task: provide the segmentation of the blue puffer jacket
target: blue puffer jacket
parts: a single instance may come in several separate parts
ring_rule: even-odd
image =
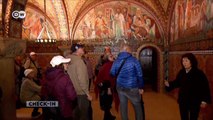
[[[138,60],[129,53],[127,52],[123,52],[119,53],[118,57],[114,62],[110,72],[111,75],[115,77],[117,73],[120,66],[121,66],[122,62],[125,58],[127,58],[126,61],[120,71],[119,75],[117,77],[117,85],[118,87],[131,88],[139,88],[139,89],[143,88],[144,84],[143,79],[143,75],[141,66]]]

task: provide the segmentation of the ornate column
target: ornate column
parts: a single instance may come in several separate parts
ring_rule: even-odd
[[[9,38],[2,38],[1,36],[0,41],[0,67],[1,71],[0,78],[0,86],[2,90],[3,94],[3,95],[0,101],[0,119],[3,120],[12,120],[16,119],[16,111],[15,87],[15,83],[14,64],[14,57],[17,55],[23,54],[25,52],[26,48],[26,42],[22,40],[18,39],[20,40]]]

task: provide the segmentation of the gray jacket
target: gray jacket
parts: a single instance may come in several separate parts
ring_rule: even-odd
[[[68,71],[67,71],[70,77],[77,94],[78,95],[84,95],[89,93],[89,80],[87,68],[86,64],[84,62],[81,57],[73,54],[68,56],[68,57],[71,58],[71,61],[68,67]]]

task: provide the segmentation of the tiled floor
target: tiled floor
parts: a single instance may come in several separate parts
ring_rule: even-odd
[[[146,120],[180,120],[179,114],[178,105],[175,99],[172,98],[167,95],[150,91],[151,92],[147,91],[149,92],[145,92],[143,97],[145,105],[145,108]],[[96,99],[94,99],[92,103],[93,110],[93,114],[94,120],[102,120],[103,118],[103,113],[100,109],[98,100]],[[18,120],[27,120],[31,119],[30,117],[32,109],[27,108],[17,109],[17,116]],[[129,104],[129,120],[134,120],[134,111],[130,103]],[[121,120],[120,118],[120,114],[115,111],[115,109],[112,109],[112,113],[116,116],[116,120]],[[41,119],[41,116],[40,118],[37,119]],[[93,95],[94,97],[94,94]]]

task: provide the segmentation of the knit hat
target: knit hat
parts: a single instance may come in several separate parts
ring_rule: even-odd
[[[71,59],[69,58],[64,58],[63,56],[59,55],[55,56],[54,56],[50,62],[50,63],[52,66],[53,67],[54,67],[63,63],[67,63],[70,62]]]
[[[27,69],[24,71],[24,75],[27,76],[32,72],[33,72],[33,69]]]

